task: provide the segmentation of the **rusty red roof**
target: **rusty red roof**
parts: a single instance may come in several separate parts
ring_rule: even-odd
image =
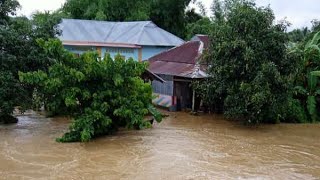
[[[206,49],[209,47],[209,42],[210,44],[209,40],[209,36],[200,34],[195,36],[198,37],[201,42],[202,40],[203,44],[203,48]]]
[[[190,41],[180,46],[171,49],[161,53],[149,59],[149,70],[156,74],[161,74],[177,76],[183,77],[194,78],[201,78],[206,76],[204,72],[205,68],[206,67],[198,65],[199,59],[201,57],[203,49],[203,43],[200,41]],[[195,75],[195,71],[201,71],[199,75]]]
[[[156,61],[161,60],[159,61],[175,62],[182,63],[195,64],[199,55],[199,50],[201,42],[199,41],[192,41],[188,42],[183,44],[183,45],[170,49],[152,57],[148,60],[151,62],[152,61]]]

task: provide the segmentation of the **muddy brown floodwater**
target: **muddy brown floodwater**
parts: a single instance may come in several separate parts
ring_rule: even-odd
[[[0,126],[0,179],[118,179],[145,179],[149,180],[166,179],[280,179],[320,179],[320,124],[295,125],[291,124],[273,125],[264,125],[257,128],[249,128],[224,120],[222,116],[203,115],[199,116],[192,116],[186,113],[169,113],[170,117],[166,118],[161,124],[157,124],[151,129],[139,131],[122,131],[113,136],[102,137],[89,143],[60,144],[55,142],[55,138],[62,135],[66,131],[69,120],[62,118],[48,119],[31,112],[19,117],[19,124],[7,126]]]

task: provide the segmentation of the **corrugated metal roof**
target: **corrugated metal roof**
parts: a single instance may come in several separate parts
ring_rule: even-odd
[[[173,48],[167,51],[161,53],[149,59],[149,70],[156,74],[161,74],[170,75],[189,78],[202,78],[207,77],[206,72],[205,74],[206,66],[199,64],[199,58],[201,57],[203,49],[203,43],[200,41],[190,41],[178,47]]]
[[[191,40],[192,41],[202,41],[204,44],[204,49],[207,49],[209,47],[210,39],[209,41],[209,36],[208,35],[198,34],[194,36]]]
[[[184,43],[184,41],[178,37],[156,26],[153,22],[149,21],[116,22],[85,20],[67,19],[63,19],[59,25],[59,29],[62,30],[62,35],[59,37],[62,42],[80,42],[88,44],[93,43],[108,43],[111,47],[113,43],[114,44],[129,44],[134,45],[157,46],[178,46]]]
[[[201,43],[200,41],[191,41],[186,43],[185,43],[182,45],[168,50],[161,53],[150,58],[149,61],[154,61],[158,60],[162,61],[175,62],[184,63],[195,64],[199,55],[199,50]]]

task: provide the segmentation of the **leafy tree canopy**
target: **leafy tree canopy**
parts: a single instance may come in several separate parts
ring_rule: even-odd
[[[30,20],[25,17],[9,17],[8,14],[14,14],[15,10],[18,6],[18,2],[11,0],[1,1],[1,16],[6,16],[0,20],[5,20],[4,24],[0,26],[0,72],[1,76],[0,81],[0,122],[4,122],[6,123],[10,121],[13,110],[17,105],[24,109],[27,105],[31,104],[32,92],[32,87],[21,85],[18,78],[18,71],[34,71],[39,69],[46,70],[51,63],[51,59],[45,56],[43,49],[39,47],[36,41],[39,38],[46,38],[44,39],[53,38],[57,32],[54,27],[59,21],[48,13],[42,14],[39,13],[35,15],[33,20]]]
[[[214,25],[214,23],[209,19],[210,18],[204,17],[193,23],[189,23],[187,26],[187,39],[191,39],[194,35],[198,34],[202,34],[209,35],[210,32]]]
[[[292,31],[288,33],[290,41],[296,43],[298,43],[303,42],[310,32],[310,30],[306,27],[299,29],[295,29]]]
[[[18,1],[16,0],[1,0],[0,3],[0,25],[5,24],[9,19],[9,15],[15,15],[16,10],[20,7],[20,5]]]
[[[64,49],[60,41],[56,40],[51,40],[47,42],[41,41],[42,46],[44,47],[49,57],[55,58],[57,63],[50,67],[48,72],[42,71],[38,71],[26,73],[20,73],[20,80],[31,85],[36,86],[37,93],[39,93],[45,103],[47,110],[62,113],[74,117],[74,121],[70,127],[70,131],[57,140],[61,142],[88,141],[95,137],[114,132],[120,127],[135,128],[139,129],[151,126],[150,122],[144,121],[144,117],[150,113],[153,113],[159,122],[162,118],[152,106],[152,89],[150,83],[146,83],[139,77],[146,70],[146,64],[137,62],[132,59],[126,61],[119,55],[113,61],[108,54],[104,59],[100,60],[97,53],[90,52],[85,54],[78,58]]]
[[[239,119],[243,119],[250,123],[271,122],[277,122],[283,119],[282,115],[283,103],[287,101],[290,87],[292,79],[290,77],[296,70],[297,63],[288,57],[287,52],[287,46],[288,38],[285,32],[286,28],[286,24],[274,24],[274,14],[270,8],[257,7],[253,2],[244,0],[230,0],[220,1],[216,0],[213,5],[214,22],[218,24],[211,29],[211,37],[212,41],[210,49],[210,54],[207,59],[210,66],[209,71],[211,77],[206,84],[202,86],[203,97],[212,108],[222,110],[227,115],[232,118]]]
[[[310,28],[306,27],[295,29],[293,30],[288,33],[290,41],[294,43],[299,43],[303,45],[306,45],[307,42],[311,41],[311,40],[315,35],[316,33],[320,31],[320,21],[315,19],[311,21],[312,25],[313,26],[309,29]]]

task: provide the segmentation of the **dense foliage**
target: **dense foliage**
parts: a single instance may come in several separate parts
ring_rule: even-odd
[[[202,34],[207,35],[209,34],[211,30],[213,25],[212,21],[208,18],[206,17],[204,17],[194,22],[188,24],[187,27],[187,39],[191,39],[194,35],[198,34]]]
[[[144,121],[144,117],[150,113],[156,116],[156,120],[160,121],[161,117],[152,106],[152,89],[150,83],[145,83],[140,77],[146,68],[146,64],[137,62],[132,59],[125,60],[119,55],[113,61],[108,55],[103,59],[99,59],[98,53],[90,52],[85,54],[78,58],[64,49],[60,41],[56,40],[52,40],[48,42],[40,42],[45,49],[48,56],[54,59],[57,63],[50,67],[48,72],[40,71],[25,73],[20,73],[20,80],[28,84],[36,86],[36,91],[42,99],[45,104],[47,110],[68,115],[75,118],[70,128],[70,131],[57,141],[63,142],[88,141],[93,138],[102,135],[112,133],[120,127],[135,128],[143,128],[151,126],[150,122]]]
[[[288,33],[290,41],[294,43],[300,42],[304,41],[307,36],[310,32],[310,30],[306,27],[305,27],[301,29],[295,29],[292,31]]]
[[[16,82],[14,77],[12,73],[3,65],[6,58],[13,58],[10,55],[5,53],[3,45],[5,39],[4,35],[8,28],[9,18],[10,20],[9,15],[13,15],[15,14],[15,10],[19,7],[19,3],[16,1],[12,1],[6,0],[8,1],[1,1],[0,4],[0,43],[1,41],[0,48],[0,103],[0,123],[3,122],[7,123],[7,122],[11,121],[15,122],[17,120],[13,120],[10,116],[13,110],[14,105],[18,102],[19,102],[19,99],[15,97],[16,95],[21,93],[21,89],[17,82]],[[10,92],[11,88],[12,89],[16,90]]]
[[[60,20],[57,18],[51,18],[51,14],[46,13],[46,16],[41,19],[39,14],[32,20],[30,20],[25,17],[9,17],[9,15],[13,15],[19,6],[18,1],[7,0],[1,1],[1,5],[0,46],[0,123],[3,122],[7,123],[12,122],[17,122],[11,116],[15,107],[18,106],[24,109],[31,104],[32,98],[32,87],[23,85],[19,82],[18,75],[18,71],[34,71],[39,69],[46,70],[51,63],[51,61],[45,54],[42,48],[39,47],[36,41],[39,38],[44,38],[46,39],[54,37],[57,33],[54,27]]]
[[[117,21],[149,20],[153,21],[156,24],[160,27],[178,36],[183,38],[187,36],[187,31],[186,27],[187,23],[190,23],[190,20],[199,20],[198,18],[194,19],[196,17],[202,17],[193,10],[187,10],[188,5],[190,4],[191,0],[145,0],[137,0],[133,1],[123,0],[94,0],[96,1],[88,0],[67,0],[62,10],[66,14],[70,15],[71,18],[80,19],[98,20]]]
[[[202,95],[208,105],[217,110],[221,110],[228,116],[235,119],[243,119],[250,123],[270,122],[274,123],[283,119],[283,108],[288,100],[293,79],[291,78],[296,72],[297,62],[298,58],[289,58],[287,54],[287,46],[288,39],[285,32],[286,28],[286,24],[278,24],[274,25],[274,16],[271,8],[257,8],[254,3],[247,1],[215,1],[213,7],[215,18],[211,34],[212,43],[211,44],[210,54],[207,59],[207,63],[210,65],[209,71],[211,78],[204,84],[202,84]]]
[[[295,29],[289,32],[288,33],[291,44],[292,43],[304,44],[304,45],[310,41],[316,33],[320,31],[320,21],[318,20],[312,20],[311,23],[312,23],[312,27],[310,28],[306,27]]]
[[[299,47],[299,45],[295,46],[296,47],[291,47],[293,53],[299,54],[301,58],[301,67],[299,73],[296,78],[294,92],[296,101],[298,102],[304,111],[302,113],[308,117],[306,121],[314,121],[312,122],[320,121],[319,117],[320,107],[320,31],[314,35],[311,40]]]
[[[68,133],[58,141],[86,141],[97,136],[110,133],[120,127],[138,128],[149,127],[149,123],[143,121],[143,117],[150,112],[160,117],[156,110],[150,106],[151,92],[150,85],[143,82],[139,77],[145,68],[145,64],[138,64],[131,60],[125,61],[119,56],[114,61],[107,56],[101,61],[95,53],[88,53],[78,58],[66,52],[57,40],[46,41],[60,33],[56,26],[62,18],[90,19],[116,21],[151,20],[161,27],[181,37],[189,39],[195,34],[209,34],[212,41],[209,49],[202,57],[208,65],[209,79],[193,84],[204,101],[212,110],[224,112],[228,117],[253,123],[269,122],[319,122],[320,102],[320,21],[314,19],[312,29],[302,28],[286,33],[287,23],[275,24],[273,12],[270,8],[258,7],[250,0],[214,0],[212,5],[213,15],[212,19],[207,17],[203,5],[199,3],[201,14],[196,13],[193,9],[187,8],[192,0],[156,0],[152,1],[146,0],[129,1],[119,0],[67,0],[62,9],[52,13],[47,12],[34,14],[30,20],[25,17],[12,17],[20,4],[15,0],[1,0],[0,5],[0,123],[16,122],[12,115],[15,106],[25,110],[34,102],[40,103],[39,107],[43,105],[50,111],[54,113],[71,115],[75,119]],[[21,79],[24,83],[19,82],[18,71],[34,73],[21,74]]]
[[[16,9],[20,7],[20,5],[18,1],[16,0],[1,0],[0,3],[0,25],[7,24],[10,18],[9,15],[13,16],[14,14],[15,16]]]

